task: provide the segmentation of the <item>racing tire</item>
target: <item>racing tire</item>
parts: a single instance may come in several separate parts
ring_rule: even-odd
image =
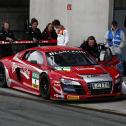
[[[0,64],[0,87],[4,88],[7,87],[6,76],[5,68],[3,64],[1,62]]]
[[[47,100],[50,99],[50,81],[48,75],[45,73],[43,73],[40,77],[40,91],[41,97]]]

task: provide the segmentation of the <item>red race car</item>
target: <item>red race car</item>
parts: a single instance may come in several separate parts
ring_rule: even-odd
[[[50,46],[42,47],[36,47],[22,51],[14,55],[0,60],[0,86],[3,87],[9,86],[8,87],[31,93],[33,94],[42,96],[44,99],[63,100],[82,100],[107,96],[114,96],[121,95],[121,88],[122,80],[120,75],[118,71],[113,67],[106,66],[98,64],[95,60],[82,50],[78,48],[70,47]]]

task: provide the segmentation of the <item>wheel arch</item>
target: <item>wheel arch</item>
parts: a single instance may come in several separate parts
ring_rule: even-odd
[[[45,74],[49,80],[50,83],[50,79],[48,73],[49,72],[43,71],[44,72],[40,73],[39,78],[40,83],[39,81],[40,85],[41,83],[41,79],[42,75],[44,75]]]
[[[43,71],[45,72],[40,73],[39,77],[40,75],[40,77],[44,74],[48,75],[47,72]]]
[[[41,93],[42,89],[41,91],[42,86],[41,88],[42,84],[42,80],[43,74],[45,76],[48,81],[49,85],[49,91],[47,95],[48,96],[43,96],[45,97],[41,96],[45,99],[50,99],[50,94],[51,84],[49,76],[47,72],[45,71],[43,71],[39,76],[39,85],[40,95],[43,95],[41,94],[42,92]]]
[[[11,81],[10,83],[9,69],[8,71],[6,64],[5,66],[4,62],[0,61],[0,66],[1,64],[4,68],[5,72],[6,84],[6,86],[4,87],[9,86],[10,86]]]

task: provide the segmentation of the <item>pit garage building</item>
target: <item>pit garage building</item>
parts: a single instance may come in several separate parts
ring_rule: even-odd
[[[126,0],[30,0],[30,17],[36,17],[39,21],[40,27],[42,30],[46,26],[48,22],[50,22],[55,19],[59,19],[64,26],[68,29],[70,37],[70,45],[79,46],[82,41],[88,37],[88,36],[93,35],[95,36],[98,42],[103,42],[105,33],[108,28],[109,27],[112,20],[115,19],[118,21],[120,27],[124,28],[124,22],[126,14]]]
[[[48,23],[55,19],[59,19],[64,26],[68,29],[70,37],[70,41],[69,44],[73,46],[79,46],[82,41],[88,37],[88,36],[93,35],[95,36],[98,42],[103,42],[104,40],[104,35],[106,31],[110,25],[111,21],[114,19],[118,21],[120,27],[124,29],[126,31],[124,26],[126,17],[126,0],[7,0],[5,1],[1,0],[0,3],[0,22],[1,26],[4,20],[8,20],[9,21],[11,25],[11,30],[12,28],[15,32],[16,35],[20,40],[21,38],[24,30],[27,28],[29,20],[34,17],[38,19],[39,21],[39,28],[40,28],[42,32],[43,30]]]

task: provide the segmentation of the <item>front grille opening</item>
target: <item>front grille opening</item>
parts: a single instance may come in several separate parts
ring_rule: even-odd
[[[88,86],[88,90],[91,95],[104,95],[104,94],[110,94],[112,90],[112,82],[109,82],[109,85],[110,87],[109,88],[98,88],[98,89],[93,89],[93,85],[94,83],[89,83],[87,85]],[[97,84],[98,83],[98,84],[106,83],[106,82],[95,82]],[[108,82],[107,83],[108,83]]]

